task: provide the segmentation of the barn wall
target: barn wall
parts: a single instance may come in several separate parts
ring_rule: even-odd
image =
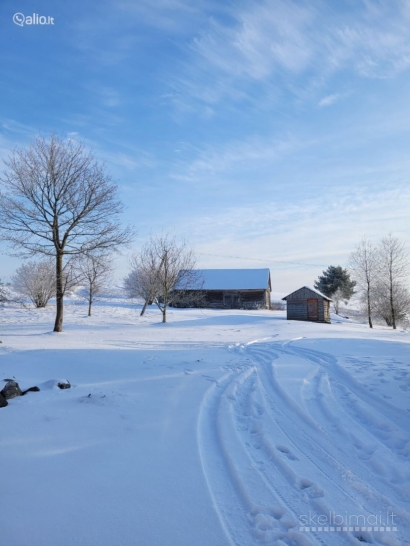
[[[203,298],[201,302],[198,306],[208,308],[233,308],[227,302],[233,298],[229,298],[232,296],[236,299],[235,308],[253,309],[258,308],[269,308],[270,304],[270,295],[268,290],[237,290],[233,291],[227,290],[213,291],[199,290],[194,293],[197,294],[202,294]],[[175,307],[186,306],[186,302],[189,301],[189,297],[187,299],[187,294],[189,295],[189,291],[180,291],[183,292],[180,305],[177,300],[174,304]],[[193,307],[197,306],[194,302]],[[191,301],[195,301],[193,297]]]

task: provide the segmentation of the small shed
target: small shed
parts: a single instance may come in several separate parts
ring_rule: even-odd
[[[287,320],[297,320],[330,323],[330,303],[332,300],[317,290],[307,286],[302,287],[283,298],[281,298],[287,302]]]
[[[175,293],[181,292],[181,298],[179,302],[177,297],[174,306],[186,306],[183,302],[189,300],[189,292],[201,296],[201,302],[199,306],[211,308],[238,309],[270,309],[271,276],[270,271],[267,267],[266,269],[208,269],[194,270],[195,283],[198,287],[187,285],[182,289],[176,286]],[[199,305],[193,304],[195,307]]]

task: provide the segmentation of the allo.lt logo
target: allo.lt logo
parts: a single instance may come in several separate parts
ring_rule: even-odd
[[[29,26],[32,25],[54,25],[54,18],[49,16],[41,16],[35,13],[31,15],[26,16],[22,13],[19,12],[14,14],[13,18],[13,22],[17,25],[22,27],[25,25]]]

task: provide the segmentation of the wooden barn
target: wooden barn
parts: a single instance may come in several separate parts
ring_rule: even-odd
[[[297,320],[330,323],[330,303],[332,300],[318,291],[309,287],[305,286],[283,298],[281,298],[287,302],[287,320]]]
[[[270,269],[265,269],[203,269],[194,271],[196,282],[200,287],[198,288],[186,286],[181,292],[180,304],[176,299],[174,306],[198,306],[208,308],[241,309],[270,309],[271,280],[270,275]],[[200,302],[191,304],[185,303],[190,301],[189,295],[192,291],[192,302]],[[178,292],[178,286],[174,292]],[[200,298],[196,297],[199,293]]]

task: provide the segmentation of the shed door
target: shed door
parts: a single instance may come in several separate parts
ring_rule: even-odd
[[[314,298],[307,299],[308,320],[314,321],[318,321],[318,299]]]

